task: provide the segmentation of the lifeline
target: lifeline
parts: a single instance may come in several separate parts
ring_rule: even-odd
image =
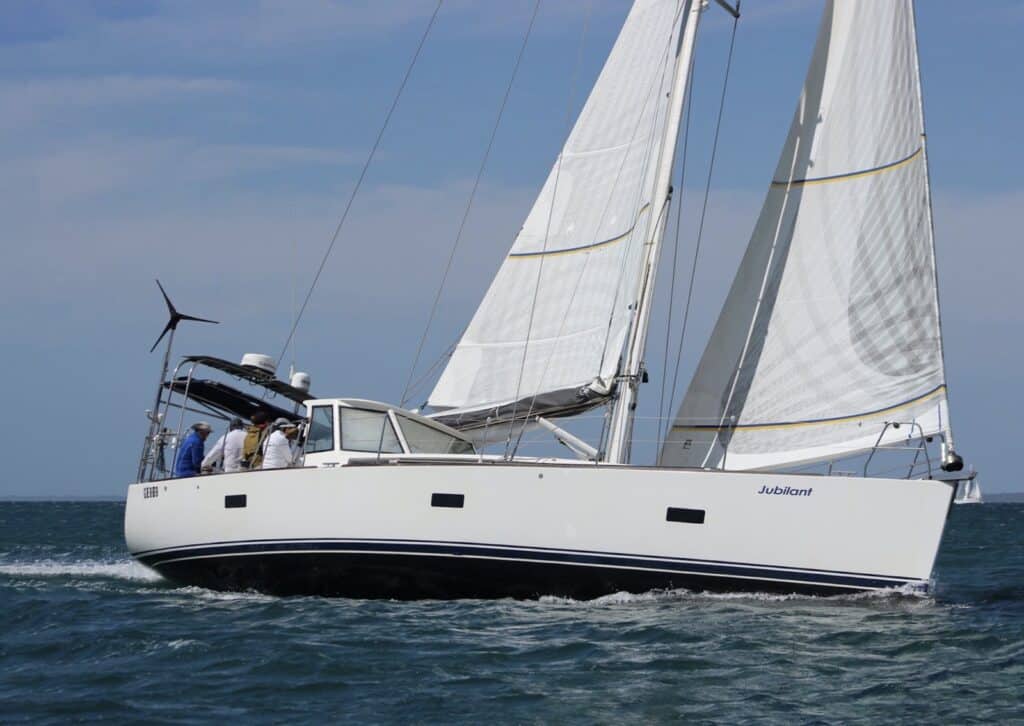
[[[804,496],[809,496],[813,493],[813,488],[799,489],[793,488],[789,486],[782,487],[776,486],[769,488],[764,484],[758,494],[775,495]]]

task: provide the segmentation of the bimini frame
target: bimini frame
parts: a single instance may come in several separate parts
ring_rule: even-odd
[[[169,479],[185,429],[185,412],[214,418],[226,422],[235,416],[249,422],[255,413],[262,410],[273,418],[283,417],[291,420],[305,415],[300,412],[303,402],[317,396],[279,380],[272,374],[254,367],[240,365],[214,356],[186,356],[179,362],[170,376],[162,381],[155,409],[147,412],[149,427],[139,460],[138,482]],[[248,392],[236,384],[204,377],[202,373],[203,368],[225,374],[239,383],[244,382],[257,390]],[[168,428],[171,409],[178,410],[178,421],[175,429]],[[168,448],[172,448],[170,458],[166,456]]]

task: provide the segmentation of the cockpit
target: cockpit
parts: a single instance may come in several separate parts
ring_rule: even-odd
[[[453,429],[407,410],[393,408],[378,402],[356,399],[316,399],[307,402],[308,414],[304,450],[305,465],[328,465],[344,463],[350,458],[387,455],[422,455],[439,456],[476,454],[473,444]]]
[[[294,438],[294,467],[341,467],[355,459],[382,458],[448,458],[473,457],[477,453],[473,443],[456,430],[417,413],[375,401],[338,398],[315,398],[309,391],[310,377],[304,373],[293,374],[288,382],[276,378],[273,362],[266,356],[247,354],[239,364],[212,356],[186,356],[161,385],[154,410],[146,412],[150,423],[139,464],[138,481],[154,481],[172,478],[177,456],[197,420],[211,420],[210,445],[222,434],[227,435],[230,421],[239,419],[251,431],[254,420],[291,421],[298,433]]]

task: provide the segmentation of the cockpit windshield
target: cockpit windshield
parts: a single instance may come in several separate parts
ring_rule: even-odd
[[[456,454],[475,454],[474,448],[471,443],[404,416],[398,415],[402,430],[411,453]]]

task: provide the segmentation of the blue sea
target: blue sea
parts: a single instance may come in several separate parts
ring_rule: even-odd
[[[123,505],[111,502],[0,502],[0,723],[85,721],[182,723],[237,722],[597,723],[682,721],[702,723],[1024,723],[1024,504],[990,504],[954,507],[936,571],[934,595],[863,595],[834,598],[696,594],[683,591],[637,595],[620,594],[585,602],[554,598],[526,601],[391,602],[227,594],[169,584],[128,557],[122,539]]]

